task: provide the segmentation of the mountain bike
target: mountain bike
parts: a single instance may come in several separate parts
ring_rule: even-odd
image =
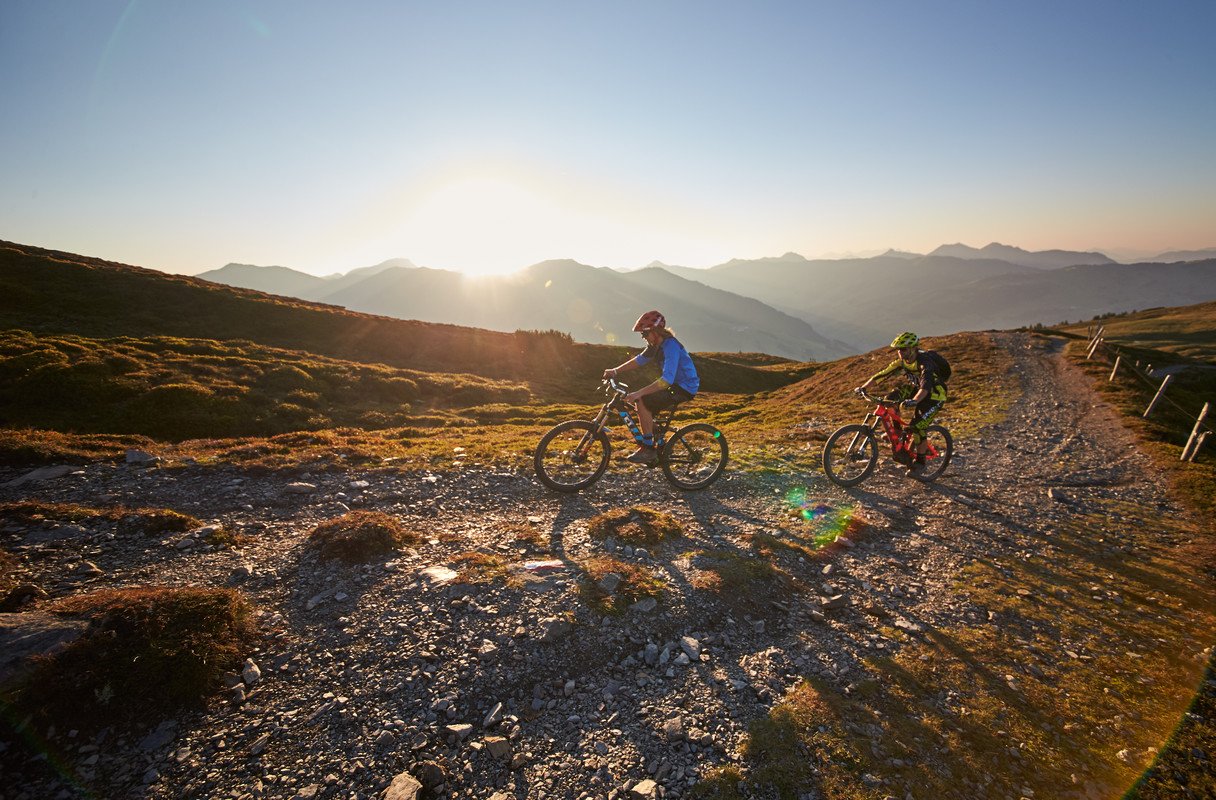
[[[890,444],[893,459],[905,466],[911,465],[916,454],[913,436],[898,411],[900,401],[872,396],[860,390],[858,396],[877,404],[875,410],[867,414],[862,424],[844,425],[829,436],[824,446],[822,460],[825,473],[832,482],[843,487],[855,486],[870,476],[879,461],[879,438]],[[929,425],[925,432],[928,445],[924,467],[909,474],[924,482],[931,482],[940,476],[948,465],[953,453],[952,437],[947,429],[940,425]]]
[[[601,383],[606,399],[593,420],[573,420],[558,424],[543,436],[534,453],[534,464],[537,477],[549,488],[563,492],[574,492],[594,484],[606,472],[612,449],[607,431],[609,420],[619,416],[640,446],[643,436],[637,421],[635,407],[624,399],[629,390],[627,385],[610,378]],[[671,407],[655,415],[653,434],[658,457],[652,466],[660,467],[669,482],[680,489],[693,490],[703,489],[718,479],[727,465],[729,453],[726,437],[714,426],[704,423],[693,423],[679,428],[667,437],[675,408]]]

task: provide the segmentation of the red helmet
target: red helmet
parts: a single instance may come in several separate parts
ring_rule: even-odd
[[[658,310],[651,310],[641,315],[633,327],[633,331],[638,332],[643,332],[655,328],[665,328],[665,318]]]

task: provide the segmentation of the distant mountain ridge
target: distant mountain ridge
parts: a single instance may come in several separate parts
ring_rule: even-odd
[[[1176,251],[1136,264],[1121,264],[1100,253],[1057,250],[1034,252],[993,242],[982,249],[960,244],[944,245],[927,255],[891,250],[874,257],[810,260],[795,252],[755,259],[735,259],[703,270],[655,262],[631,272],[591,267],[572,261],[542,262],[513,275],[473,281],[457,273],[388,263],[324,280],[283,268],[268,268],[278,284],[225,268],[198,277],[395,317],[478,326],[497,330],[556,329],[588,342],[632,342],[631,324],[639,309],[660,307],[691,348],[723,352],[760,351],[796,359],[825,360],[886,344],[893,330],[911,329],[925,335],[1056,322],[1156,305],[1171,306],[1216,298],[1216,280],[1209,283],[1207,262],[1190,258],[1213,250]],[[1192,269],[1160,269],[1187,260]]]
[[[495,330],[560,330],[583,342],[641,344],[631,327],[642,310],[661,308],[686,346],[697,351],[728,352],[762,352],[803,361],[827,361],[857,352],[854,345],[823,336],[806,320],[773,308],[753,297],[742,296],[652,267],[625,273],[566,260],[542,262],[512,275],[469,278],[457,272],[427,268],[378,265],[372,272],[356,271],[337,278],[318,278],[281,267],[267,268],[264,274],[236,264],[195,276],[205,280],[345,307],[349,310],[407,319],[480,327]]]
[[[379,264],[321,277],[290,268],[279,266],[264,267],[246,264],[230,263],[221,268],[199,273],[193,277],[231,286],[304,299],[323,301],[326,296],[388,269],[415,268],[408,259],[394,258]]]
[[[970,260],[985,259],[995,259],[1014,264],[1042,269],[1055,269],[1082,264],[1115,264],[1114,260],[1099,252],[1080,252],[1061,250],[1051,250],[1032,252],[1023,249],[994,242],[979,249],[973,248],[963,244],[942,245],[927,255],[934,256],[945,256]]]
[[[1201,250],[1170,251],[1164,252],[1149,260],[1156,262],[1168,263],[1184,261],[1193,261],[1211,259],[1216,258],[1216,248],[1206,248]]]
[[[1216,298],[1216,260],[1174,264],[1146,263],[1127,265],[1112,262],[1047,269],[995,259],[967,259],[935,254],[916,258],[888,255],[865,259],[808,260],[793,253],[782,257],[746,261],[737,259],[706,270],[667,267],[676,273],[737,294],[749,295],[807,321],[823,334],[871,348],[887,343],[893,332],[910,329],[922,335],[937,335],[967,330],[1002,328],[1089,318],[1097,314],[1156,306],[1174,306]]]

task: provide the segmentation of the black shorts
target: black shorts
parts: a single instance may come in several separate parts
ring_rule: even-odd
[[[694,396],[678,386],[674,386],[665,390],[646,395],[641,398],[642,403],[653,415],[682,403],[692,400]]]

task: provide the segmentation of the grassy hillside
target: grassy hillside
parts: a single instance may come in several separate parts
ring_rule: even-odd
[[[443,420],[445,410],[494,403],[529,404],[531,393],[520,384],[463,374],[425,372],[349,362],[243,342],[163,337],[96,339],[65,335],[37,335],[23,330],[0,331],[0,417],[12,425],[84,433],[136,433],[173,441],[190,438],[260,435],[352,425],[373,428],[412,423],[428,418]]]
[[[85,257],[0,243],[0,452],[0,462],[26,463],[120,457],[128,447],[151,449],[169,459],[216,460],[265,465],[354,461],[435,467],[454,463],[457,451],[473,463],[523,464],[542,429],[558,420],[586,415],[595,402],[601,370],[623,362],[636,348],[576,344],[566,335],[550,331],[504,333],[372,316]],[[730,397],[765,392],[793,383],[821,367],[755,354],[696,354],[704,391],[697,404],[699,415],[720,404],[747,405]],[[639,385],[654,377],[645,370],[636,376]]]
[[[622,362],[632,348],[574,344],[568,336],[550,332],[507,333],[372,316],[325,305],[298,301],[86,257],[0,242],[0,329],[21,329],[42,334],[69,334],[98,339],[165,336],[187,339],[245,340],[269,347],[426,372],[464,373],[528,383],[537,396],[562,400],[587,399],[604,367]],[[785,373],[710,359],[702,359],[703,389],[715,392],[749,392],[767,390],[788,383],[793,378]]]
[[[1216,302],[1207,302],[1188,306],[1147,309],[1131,313],[1108,316],[1085,323],[1062,326],[1059,330],[1085,336],[1089,327],[1099,325],[1106,326],[1104,335],[1109,343],[1125,346],[1152,349],[1209,362],[1216,362]]]
[[[1087,359],[1083,337],[1069,343],[1066,355],[1089,374],[1102,395],[1124,414],[1127,424],[1139,433],[1144,448],[1167,473],[1176,493],[1207,516],[1209,533],[1212,519],[1216,519],[1216,448],[1210,440],[1192,462],[1180,462],[1179,455],[1203,403],[1216,398],[1216,369],[1188,369],[1178,372],[1167,391],[1168,402],[1161,402],[1147,421],[1141,416],[1154,394],[1157,382],[1143,382],[1125,373],[1110,382],[1110,364],[1100,358]],[[1209,796],[1215,783],[1209,757],[1196,758],[1196,754],[1211,753],[1216,742],[1216,652],[1209,656],[1207,671],[1188,712],[1157,760],[1126,796],[1131,800],[1157,800],[1166,798]],[[1137,343],[1157,342],[1162,350],[1136,349],[1135,356],[1156,364],[1168,363],[1177,353],[1216,353],[1216,328],[1210,321],[1216,304],[1207,303],[1179,308],[1154,309],[1103,320],[1112,342],[1128,341],[1123,337],[1134,336]],[[1209,537],[1193,539],[1181,554],[1185,564],[1172,565],[1172,575],[1196,572],[1207,587],[1216,577],[1216,548]],[[1145,525],[1161,525],[1160,518],[1147,520]],[[1215,424],[1210,414],[1206,426]],[[1151,518],[1151,510],[1140,511]],[[1189,789],[1180,793],[1179,784]]]

